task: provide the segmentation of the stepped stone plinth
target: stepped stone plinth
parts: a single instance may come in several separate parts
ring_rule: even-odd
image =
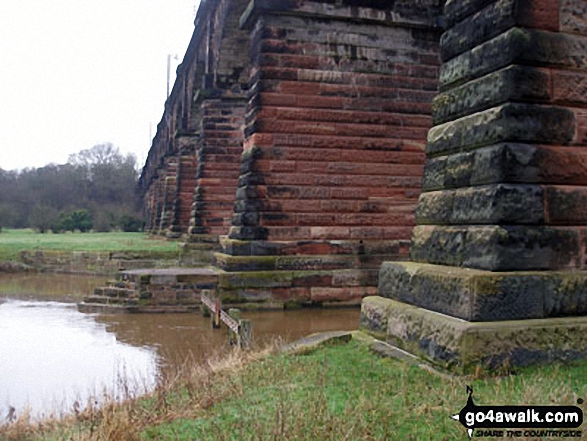
[[[494,368],[587,358],[587,278],[585,253],[587,234],[587,131],[587,62],[587,35],[585,2],[578,0],[509,0],[475,1],[447,0],[445,7],[446,30],[441,39],[440,91],[433,104],[434,125],[428,135],[422,193],[418,203],[409,262],[385,262],[380,269],[379,296],[364,300],[361,324],[368,330],[442,366],[459,371],[469,371],[480,366]]]
[[[349,4],[319,0],[292,2],[252,1],[240,18],[240,27],[250,37],[249,93],[244,122],[244,136],[228,234],[220,239],[220,249],[214,256],[215,265],[230,275],[230,281],[218,285],[222,297],[247,302],[252,298],[263,298],[272,303],[286,302],[289,306],[316,305],[359,305],[363,297],[375,294],[379,267],[382,261],[407,259],[415,207],[420,190],[426,135],[432,124],[431,104],[436,92],[439,64],[440,0],[427,0],[419,2],[354,2]]]
[[[218,271],[212,268],[168,268],[164,269],[143,269],[123,271],[118,274],[116,280],[108,282],[107,286],[96,288],[93,295],[86,297],[78,306],[79,310],[86,311],[104,310],[122,312],[192,312],[200,309],[200,294],[202,290],[208,290],[215,291],[218,284]]]

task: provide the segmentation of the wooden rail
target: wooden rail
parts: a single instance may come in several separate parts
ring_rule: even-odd
[[[221,309],[219,297],[213,300],[209,297],[204,289],[200,294],[202,304],[211,311],[213,327],[216,328],[220,328],[220,321],[224,322],[231,332],[233,333],[228,336],[230,341],[244,348],[249,346],[251,334],[251,325],[249,320],[240,319],[240,311],[232,308],[228,313]]]

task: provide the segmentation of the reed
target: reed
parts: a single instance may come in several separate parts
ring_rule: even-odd
[[[236,350],[224,355],[218,355],[201,364],[187,363],[181,368],[162,377],[159,386],[146,396],[130,398],[121,403],[112,400],[100,406],[90,406],[64,419],[33,423],[24,416],[0,427],[0,439],[7,440],[170,440],[375,440],[381,439],[422,440],[465,439],[464,428],[448,417],[460,410],[466,402],[466,385],[473,385],[476,404],[513,405],[576,404],[578,399],[587,397],[587,363],[576,363],[519,370],[508,375],[493,376],[480,373],[474,376],[454,377],[373,354],[363,339],[357,338],[346,344],[326,346],[299,354],[284,354],[277,350],[278,345],[246,352]]]

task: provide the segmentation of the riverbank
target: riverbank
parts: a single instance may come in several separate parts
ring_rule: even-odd
[[[105,440],[280,439],[361,440],[368,439],[435,440],[464,439],[466,435],[463,426],[449,418],[464,406],[467,400],[466,385],[472,385],[476,403],[491,405],[555,404],[574,405],[587,394],[587,364],[574,364],[525,369],[509,376],[487,377],[453,377],[437,373],[408,362],[380,356],[372,351],[373,340],[361,333],[353,333],[353,339],[347,343],[340,339],[333,343],[290,353],[279,351],[235,352],[202,365],[188,366],[179,375],[166,379],[154,393],[144,397],[81,412],[69,419],[35,425],[26,422],[26,418],[0,428],[0,438],[8,440]]]
[[[178,243],[151,236],[145,233],[110,232],[106,233],[68,233],[56,234],[48,233],[42,234],[30,229],[3,229],[0,233],[0,261],[19,261],[19,256],[22,251],[29,250],[46,250],[70,252],[75,251],[100,252],[172,252],[179,253]]]
[[[144,233],[111,232],[107,233],[85,233],[41,234],[29,229],[17,230],[4,229],[0,234],[0,271],[13,273],[27,271],[59,272],[74,274],[90,274],[113,275],[122,269],[127,269],[178,266],[182,260],[187,259],[190,264],[190,256],[185,256],[177,242],[155,238]]]

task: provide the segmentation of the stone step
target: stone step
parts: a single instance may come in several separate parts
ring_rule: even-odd
[[[136,284],[137,283],[126,280],[110,280],[106,282],[105,286],[115,288],[121,288],[132,289],[132,290],[136,289]]]
[[[133,306],[138,305],[138,299],[120,298],[113,298],[105,296],[96,295],[92,296],[84,297],[83,301],[84,303],[93,304],[98,304],[102,305],[111,304],[126,306]]]
[[[94,290],[94,295],[113,298],[126,298],[137,297],[137,291],[133,289],[121,288],[109,286],[104,287],[99,287]]]
[[[343,254],[337,255],[333,254],[329,255],[256,256],[234,256],[222,253],[214,253],[215,263],[218,268],[224,271],[231,272],[266,271],[305,271],[328,270],[337,270],[361,268],[362,269],[378,269],[381,263],[386,260],[386,255],[355,255]],[[403,256],[395,255],[394,258],[399,259]]]

